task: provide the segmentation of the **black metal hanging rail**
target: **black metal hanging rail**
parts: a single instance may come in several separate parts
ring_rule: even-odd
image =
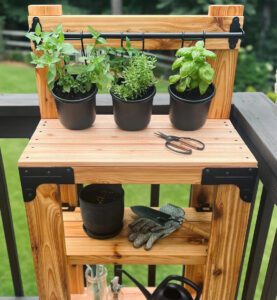
[[[230,26],[230,32],[204,32],[206,31],[198,32],[178,32],[174,33],[160,32],[110,32],[100,33],[100,36],[107,39],[115,39],[126,40],[127,37],[131,40],[135,40],[156,39],[179,39],[183,41],[203,40],[210,39],[229,39],[229,48],[234,49],[239,39],[242,39],[245,33],[241,27],[239,21],[239,17],[234,17]],[[91,33],[85,32],[64,32],[64,36],[65,40],[78,40],[89,39],[93,37]],[[29,31],[31,32],[35,31],[36,24],[39,24],[42,30],[42,26],[38,17],[34,17],[31,27]]]

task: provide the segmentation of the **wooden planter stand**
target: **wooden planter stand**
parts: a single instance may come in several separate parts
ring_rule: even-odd
[[[202,299],[209,300],[235,299],[242,259],[251,203],[255,195],[257,172],[257,162],[229,120],[229,116],[238,47],[230,51],[227,40],[207,40],[206,44],[209,49],[216,49],[218,57],[215,63],[217,93],[209,113],[209,118],[204,127],[196,131],[187,133],[172,128],[168,116],[154,115],[148,129],[137,132],[128,132],[117,129],[112,116],[99,114],[93,127],[82,131],[71,131],[64,128],[57,119],[55,105],[46,86],[46,70],[36,69],[42,119],[19,161],[19,168],[27,215],[40,299],[71,299],[85,299],[82,266],[87,263],[128,264],[179,264],[186,265],[186,276],[196,282],[203,283],[203,294]],[[71,207],[77,207],[77,185],[89,183],[172,184],[179,183],[192,185],[191,207],[185,208],[187,219],[210,232],[209,241],[183,228],[157,243],[151,251],[136,249],[128,242],[126,225],[132,216],[130,210],[126,208],[124,229],[119,236],[108,240],[100,241],[89,238],[83,231],[79,209],[63,212],[61,203],[66,202]],[[63,16],[60,5],[50,6],[29,6],[29,24],[34,16],[38,16],[44,31],[52,29],[55,25],[62,23],[65,31],[85,31],[88,24],[93,25],[99,31],[148,31],[199,31],[204,30],[214,32],[228,31],[234,16],[238,16],[242,25],[243,6],[211,6],[208,16]],[[186,156],[172,153],[164,148],[164,141],[155,137],[154,132],[160,130],[173,135],[185,135],[202,140],[206,145],[205,151]],[[180,47],[180,41],[151,40],[145,44],[145,49],[175,49]],[[211,204],[212,212],[197,212],[195,208],[203,205],[203,199]],[[126,289],[126,299],[141,299],[136,289]]]

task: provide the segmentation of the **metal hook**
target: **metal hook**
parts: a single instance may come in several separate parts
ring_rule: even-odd
[[[83,40],[83,30],[80,35],[81,47],[81,51],[83,56],[85,56],[85,52]]]
[[[142,52],[144,52],[145,48],[145,40],[144,31],[142,34]]]
[[[182,32],[182,36],[181,41],[182,41],[181,46],[182,49],[184,46],[184,42],[185,34],[186,33]]]
[[[206,43],[206,33],[207,32],[203,31],[203,35],[204,47],[205,49]]]

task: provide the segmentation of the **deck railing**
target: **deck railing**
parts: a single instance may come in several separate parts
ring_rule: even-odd
[[[231,120],[254,154],[259,164],[259,177],[263,184],[263,188],[258,215],[251,247],[250,257],[247,266],[246,276],[243,286],[242,300],[253,300],[255,292],[269,228],[274,207],[277,203],[277,137],[276,133],[277,123],[277,106],[272,103],[261,93],[234,93]],[[11,94],[9,95],[0,95],[0,138],[30,138],[39,121],[38,97],[34,94]],[[20,296],[24,295],[13,225],[1,152],[0,153],[0,206],[4,230],[8,252],[15,296]],[[276,232],[262,293],[262,299],[267,300],[275,299],[277,295],[277,241]],[[167,114],[169,107],[168,95],[160,94],[155,98],[153,114]],[[97,101],[97,114],[112,114],[111,98],[104,95],[99,95]],[[150,206],[159,206],[159,184],[151,185],[151,193]],[[155,266],[148,266],[148,286],[155,286]]]

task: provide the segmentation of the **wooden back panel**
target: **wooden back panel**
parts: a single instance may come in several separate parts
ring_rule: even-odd
[[[241,5],[210,5],[208,15],[195,16],[155,15],[140,15],[110,16],[100,15],[96,16],[92,15],[62,15],[62,5],[30,5],[28,22],[30,28],[34,16],[39,17],[42,27],[44,31],[49,31],[59,24],[62,24],[64,31],[73,32],[87,32],[87,26],[90,25],[100,32],[200,32],[204,31],[209,32],[229,32],[232,21],[235,16],[239,16],[241,27],[243,24],[243,13],[244,7]],[[237,43],[236,49],[230,50],[229,48],[228,39],[206,39],[206,48],[213,50],[217,53],[217,59],[211,62],[216,71],[215,82],[217,91],[209,112],[209,118],[229,118],[238,52],[240,46],[240,42]],[[37,85],[40,103],[41,118],[57,118],[57,113],[54,101],[47,87],[46,69],[36,69],[36,73]],[[145,40],[145,49],[150,50],[162,50],[177,49],[182,46],[180,40],[153,39],[149,40]],[[119,46],[120,40],[110,40],[108,45]],[[141,41],[132,42],[132,46],[141,47]],[[80,43],[75,41],[71,41],[76,47],[80,47]],[[186,46],[192,45],[195,42],[185,42]],[[86,45],[91,40],[85,40]]]

